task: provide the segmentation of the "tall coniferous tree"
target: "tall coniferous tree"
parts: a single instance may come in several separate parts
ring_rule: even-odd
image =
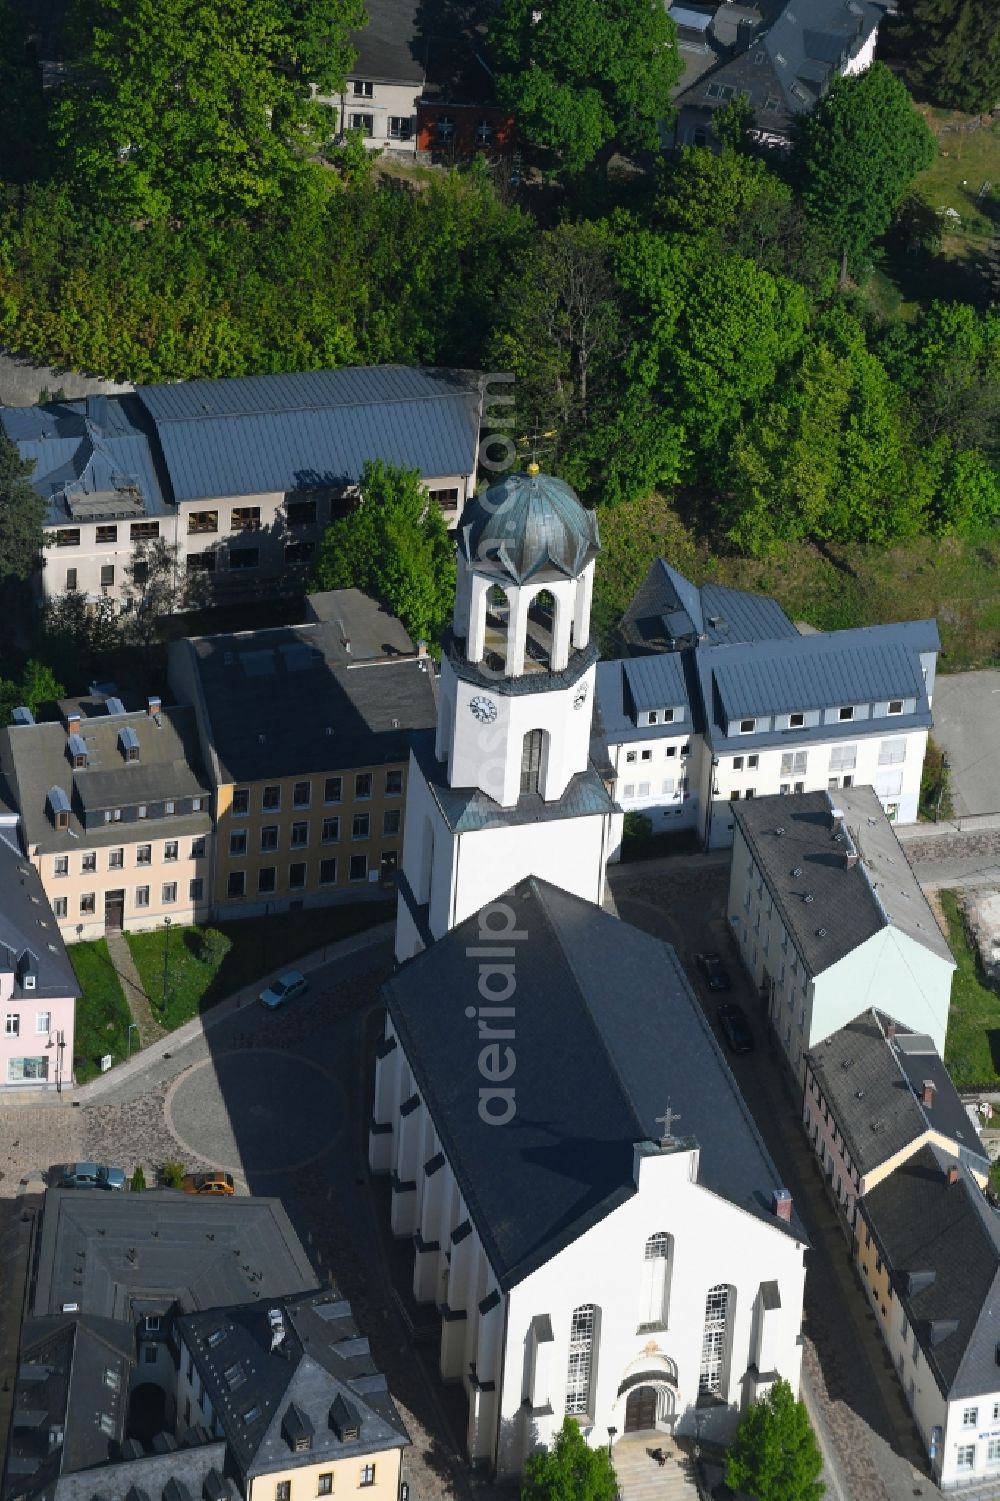
[[[909,84],[936,105],[971,112],[991,110],[1000,102],[1000,17],[995,0],[902,0],[897,15],[886,19],[884,37],[889,54],[900,61]]]

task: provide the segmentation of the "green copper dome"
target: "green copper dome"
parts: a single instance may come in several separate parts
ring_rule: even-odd
[[[596,516],[585,509],[567,483],[540,472],[533,464],[526,473],[513,473],[467,503],[459,527],[461,549],[470,566],[501,574],[521,585],[538,575],[560,574],[575,578],[600,549]]]

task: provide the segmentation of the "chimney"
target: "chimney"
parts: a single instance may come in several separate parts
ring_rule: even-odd
[[[785,1222],[790,1222],[791,1218],[793,1201],[790,1192],[783,1188],[777,1188],[772,1195],[772,1208],[776,1217]]]
[[[858,863],[859,857],[856,852],[849,851],[844,853],[844,868],[847,870],[853,870]]]
[[[953,1163],[947,1168],[947,1182],[949,1186],[955,1185],[959,1179],[959,1170],[958,1165]]]
[[[162,706],[161,697],[154,695],[150,695],[147,699],[147,712],[150,717],[155,717],[160,714]]]
[[[350,638],[345,635],[343,641],[343,643],[345,654],[350,655],[352,650]]]
[[[935,1089],[936,1087],[933,1081],[925,1079],[922,1083],[921,1104],[927,1109],[933,1108]]]
[[[830,819],[831,832],[835,834],[839,833],[842,829],[844,825],[844,815],[843,811],[835,807],[831,808]]]
[[[70,736],[79,733],[81,725],[81,716],[79,710],[68,710],[65,717],[67,735]]]
[[[417,643],[417,656],[421,659],[427,658],[428,654],[427,640],[421,639]]]

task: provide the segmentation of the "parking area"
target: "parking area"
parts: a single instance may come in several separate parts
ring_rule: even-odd
[[[984,670],[937,677],[933,704],[934,738],[948,754],[955,813],[958,817],[1000,811],[1000,670]]]

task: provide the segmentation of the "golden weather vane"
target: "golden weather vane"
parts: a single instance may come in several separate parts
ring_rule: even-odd
[[[536,427],[526,434],[516,439],[516,446],[530,453],[531,457],[525,468],[529,474],[534,475],[540,473],[540,466],[538,462],[539,455],[552,450],[552,441],[557,437],[557,429],[543,430]]]

